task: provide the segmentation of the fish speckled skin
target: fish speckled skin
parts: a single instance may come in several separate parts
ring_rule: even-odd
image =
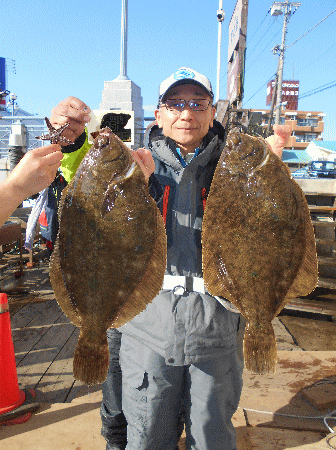
[[[59,211],[60,228],[50,264],[50,277],[57,301],[70,320],[81,329],[74,357],[74,377],[88,384],[102,383],[106,377],[108,368],[108,350],[106,332],[108,328],[121,326],[140,313],[161,289],[166,265],[166,237],[164,223],[156,204],[150,195],[144,176],[138,164],[134,162],[130,150],[106,127],[99,134],[88,153],[80,165],[73,179],[63,191]]]
[[[276,363],[276,343],[271,322],[290,300],[301,295],[307,295],[317,286],[317,262],[314,232],[306,199],[298,184],[292,179],[288,168],[269,148],[268,144],[261,138],[252,137],[233,130],[228,136],[227,142],[216,169],[207,201],[202,228],[203,270],[205,285],[212,295],[226,298],[236,306],[246,319],[247,323],[244,340],[244,350],[245,368],[256,373],[274,372]]]

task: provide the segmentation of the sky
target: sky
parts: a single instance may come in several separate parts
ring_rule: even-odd
[[[50,116],[51,109],[68,96],[78,97],[93,109],[98,109],[101,102],[104,82],[116,79],[120,72],[121,22],[121,0],[29,0],[2,0],[0,6],[0,56],[7,59],[7,89],[16,94],[19,107],[37,116]],[[220,0],[142,0],[128,0],[128,57],[127,74],[132,81],[140,87],[146,116],[153,116],[153,107],[157,102],[159,83],[181,67],[190,67],[206,75],[211,80],[215,94],[217,85],[218,26],[217,15]],[[290,19],[287,32],[283,80],[295,79],[300,81],[300,96],[321,87],[336,84],[336,11],[304,36],[303,35],[336,9],[336,0],[301,0],[301,4]],[[272,54],[273,47],[281,44],[283,16],[273,17],[269,11],[274,1],[249,0],[248,16],[245,87],[243,107],[253,109],[266,108],[266,85],[276,72],[278,57]],[[323,140],[336,140],[336,86],[298,100],[300,110],[322,111],[326,114]],[[237,0],[223,0],[225,19],[222,25],[220,99],[226,99],[226,78],[228,54],[228,37],[229,23]]]

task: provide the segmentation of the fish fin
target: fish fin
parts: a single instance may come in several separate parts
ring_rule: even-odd
[[[88,339],[82,329],[81,330],[75,351],[73,363],[73,373],[75,379],[89,385],[99,384],[104,382],[107,376],[109,363],[109,355],[108,344],[106,334],[103,340],[99,340],[98,342],[94,342]]]
[[[256,374],[275,373],[277,357],[277,349],[276,340],[272,324],[266,327],[254,325],[248,322],[245,330],[243,346],[244,348],[244,356],[245,368],[249,371]]]
[[[226,299],[237,306],[237,301],[235,300],[241,298],[235,287],[235,284],[229,274],[224,260],[221,255],[211,254],[206,257],[203,253],[203,273],[205,286],[207,290],[211,295],[221,297]],[[244,313],[243,305],[239,304],[240,309],[243,315]],[[206,250],[211,247],[204,247]]]
[[[72,303],[69,297],[64,280],[62,272],[60,263],[59,242],[58,237],[57,239],[51,257],[49,269],[49,274],[51,283],[57,302],[71,322],[78,327],[81,326],[80,320],[75,311]]]
[[[284,301],[277,311],[274,317],[279,314],[283,307],[293,299],[298,297],[307,295],[313,291],[316,287],[318,282],[318,267],[314,229],[311,221],[310,212],[306,201],[304,197],[304,204],[306,221],[305,226],[305,240],[306,242],[305,249],[301,265],[295,278],[288,292]],[[301,196],[304,196],[303,192]]]
[[[130,296],[126,303],[119,312],[118,316],[113,322],[111,326],[117,328],[125,324],[131,320],[146,308],[147,304],[150,303],[162,288],[166,264],[167,242],[165,228],[161,213],[157,209],[157,218],[156,222],[157,228],[156,241],[152,256],[149,262],[145,272],[140,282],[137,287]]]

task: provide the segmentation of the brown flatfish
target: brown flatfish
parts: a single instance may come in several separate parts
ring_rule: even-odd
[[[203,273],[206,288],[212,295],[226,298],[236,306],[247,321],[244,340],[244,353],[245,367],[250,371],[260,374],[275,371],[276,359],[276,342],[271,322],[291,299],[301,295],[307,295],[316,287],[318,276],[316,250],[314,232],[306,199],[301,189],[293,179],[287,166],[272,152],[264,139],[242,134],[236,129],[230,132],[215,172],[206,205],[202,229]]]
[[[73,179],[63,191],[59,210],[60,226],[50,265],[50,277],[57,301],[64,312],[76,326],[80,327],[80,333],[74,356],[73,369],[75,378],[87,384],[103,383],[107,375],[109,354],[106,334],[106,330],[111,327],[117,328],[134,318],[155,297],[162,287],[166,263],[166,235],[163,220],[157,205],[150,195],[143,173],[132,157],[131,151],[106,127],[99,134],[86,156],[81,163]]]

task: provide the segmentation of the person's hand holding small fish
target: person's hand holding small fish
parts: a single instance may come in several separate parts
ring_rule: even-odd
[[[52,144],[47,146],[36,148],[27,152],[5,180],[0,183],[0,227],[6,221],[14,209],[24,200],[30,196],[37,193],[50,185],[54,179],[58,168],[60,166],[63,155],[60,146],[56,144]]]
[[[55,177],[57,170],[60,166],[63,155],[60,146],[57,144],[52,144],[47,146],[41,147],[28,151],[16,166],[8,177],[7,181],[12,181],[17,191],[21,193],[22,199],[24,199],[42,190],[51,184]]]
[[[84,132],[85,125],[90,121],[90,115],[91,109],[82,101],[75,97],[69,97],[59,103],[56,107],[52,109],[50,120],[50,122],[56,129],[68,123],[70,124],[64,131],[62,135],[69,139],[73,142]]]
[[[145,176],[146,181],[148,182],[150,175],[154,172],[155,168],[155,164],[151,154],[150,151],[144,148],[140,148],[139,150],[133,151],[132,152],[133,159],[138,163],[143,172]]]

